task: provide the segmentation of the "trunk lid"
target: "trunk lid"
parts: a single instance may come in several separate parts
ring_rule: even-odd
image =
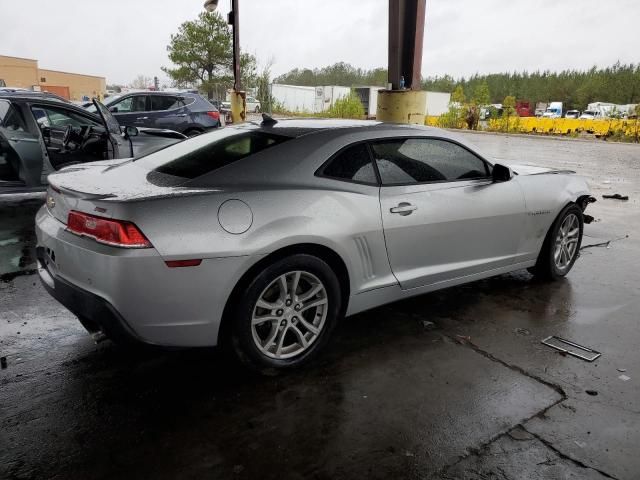
[[[48,176],[49,185],[46,204],[51,214],[66,225],[69,211],[74,210],[110,218],[113,210],[107,206],[113,202],[127,202],[207,193],[216,190],[209,188],[180,187],[185,179],[160,174],[142,167],[129,159],[116,160],[71,166]]]

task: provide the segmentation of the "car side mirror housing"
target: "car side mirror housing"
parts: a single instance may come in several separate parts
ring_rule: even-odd
[[[139,135],[139,131],[137,127],[133,126],[124,126],[126,127],[122,127],[123,133],[126,138],[138,136]]]
[[[494,182],[503,182],[511,180],[513,177],[513,171],[509,167],[499,164],[494,164],[492,172],[492,178]]]
[[[118,107],[116,106],[114,106],[109,108],[109,111],[113,113],[117,113],[118,111]]]

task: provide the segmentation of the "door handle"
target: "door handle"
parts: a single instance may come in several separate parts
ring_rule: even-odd
[[[145,116],[143,117],[137,117],[136,120],[146,120],[150,117]]]
[[[392,213],[399,214],[403,216],[410,215],[413,211],[417,210],[418,207],[409,203],[405,202],[401,202],[395,207],[390,208],[390,213]]]
[[[185,113],[181,114],[176,114],[175,117],[185,117],[188,115]]]

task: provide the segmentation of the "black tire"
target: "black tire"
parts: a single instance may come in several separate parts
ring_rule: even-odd
[[[581,209],[575,204],[570,204],[565,207],[557,217],[546,236],[535,266],[528,269],[529,272],[540,279],[549,280],[557,280],[567,275],[570,271],[579,255],[584,228],[583,213]],[[566,218],[571,215],[576,215],[579,226],[579,234],[577,244],[569,263],[563,268],[558,267],[554,258],[555,242],[559,231]]]
[[[342,302],[340,285],[336,275],[328,264],[320,258],[306,254],[296,254],[277,261],[265,268],[251,281],[237,298],[237,307],[233,310],[231,332],[231,346],[237,358],[243,363],[253,369],[266,373],[270,371],[284,370],[297,367],[313,359],[321,351],[328,341],[340,315]],[[289,358],[273,358],[261,351],[256,342],[252,325],[252,318],[258,301],[267,288],[277,279],[283,275],[294,271],[301,271],[312,275],[321,281],[326,293],[326,316],[322,327],[315,338],[303,352]],[[268,326],[270,333],[275,328],[282,330],[274,324]],[[314,316],[317,310],[313,309]],[[302,328],[302,324],[297,325]]]

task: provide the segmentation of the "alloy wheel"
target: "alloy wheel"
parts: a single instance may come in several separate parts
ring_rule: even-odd
[[[553,257],[556,267],[561,270],[567,269],[571,264],[577,252],[577,248],[580,237],[580,224],[578,218],[575,214],[571,213],[565,217],[558,231],[555,241]]]
[[[303,353],[318,339],[324,327],[328,311],[328,300],[326,288],[320,279],[311,273],[303,271],[291,271],[281,275],[271,282],[261,293],[253,309],[251,327],[254,343],[260,352],[269,358],[282,359],[294,357]]]

